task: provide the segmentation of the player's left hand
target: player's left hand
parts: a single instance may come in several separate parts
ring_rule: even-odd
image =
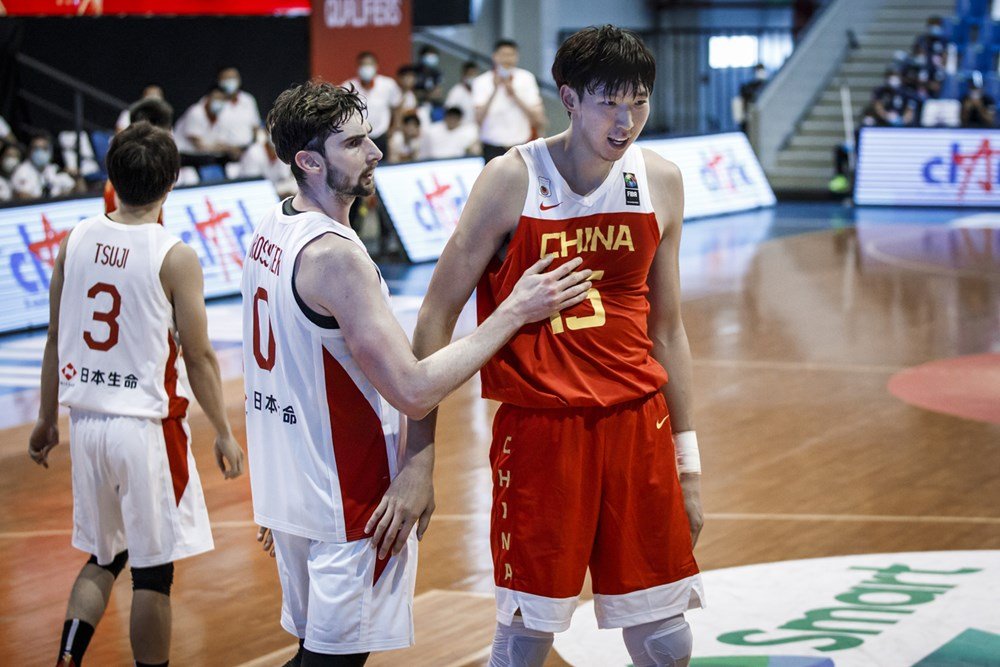
[[[680,477],[680,484],[683,492],[685,511],[688,517],[691,531],[692,547],[696,545],[699,536],[704,522],[700,491],[701,474],[682,473]]]
[[[29,437],[29,455],[33,461],[47,469],[49,466],[47,460],[49,452],[59,444],[59,435],[58,426],[54,423],[50,424],[39,420],[36,423]]]
[[[432,475],[433,463],[427,464],[412,458],[400,471],[387,490],[380,503],[366,525],[365,532],[372,535],[372,547],[378,549],[378,559],[384,559],[389,555],[390,549],[393,554],[398,554],[405,544],[415,523],[417,527],[417,537],[421,540],[426,530],[435,507]]]
[[[257,535],[257,541],[261,542],[263,551],[269,554],[272,558],[275,557],[275,551],[273,535],[272,531],[269,528],[261,526],[258,530]]]

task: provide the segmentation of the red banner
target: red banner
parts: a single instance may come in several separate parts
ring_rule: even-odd
[[[309,0],[0,0],[0,16],[79,16],[118,15],[307,15],[310,10]]]
[[[412,23],[411,0],[312,0],[311,27],[311,67],[312,75],[334,83],[340,83],[356,75],[356,57],[359,52],[370,51],[377,55],[380,74],[392,76],[398,67],[411,61],[411,37]]]

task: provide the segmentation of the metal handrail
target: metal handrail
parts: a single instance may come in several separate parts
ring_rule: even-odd
[[[129,103],[62,72],[44,63],[22,53],[17,53],[14,58],[17,62],[54,80],[93,100],[115,109],[120,110],[128,107]]]

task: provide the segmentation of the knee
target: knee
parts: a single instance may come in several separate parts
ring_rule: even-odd
[[[174,567],[173,562],[151,567],[140,568],[134,567],[132,569],[133,591],[148,590],[160,593],[169,597],[173,579]]]
[[[96,556],[92,555],[87,562],[88,564],[92,564],[108,572],[116,579],[126,565],[128,558],[128,552],[126,549],[115,556],[111,563],[104,565],[99,564]]]
[[[626,645],[636,667],[687,667],[692,654],[693,638],[690,626],[681,615],[672,618],[623,629],[623,635]]]

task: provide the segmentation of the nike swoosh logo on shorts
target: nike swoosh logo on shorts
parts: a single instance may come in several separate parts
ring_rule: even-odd
[[[545,211],[556,207],[560,205],[562,203],[560,202],[555,203],[557,204],[552,205],[540,204],[540,210]]]
[[[656,427],[659,431],[668,419],[669,415],[660,420],[656,423]]]

